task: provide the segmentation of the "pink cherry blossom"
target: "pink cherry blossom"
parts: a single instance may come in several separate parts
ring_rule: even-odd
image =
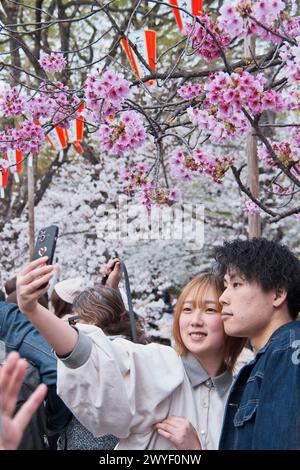
[[[299,221],[300,223],[300,213],[296,213],[295,216],[295,217],[298,223]]]
[[[134,111],[127,111],[119,117],[115,119],[110,123],[102,124],[99,129],[99,133],[101,144],[111,153],[119,155],[123,155],[124,153],[139,147],[144,143],[146,135],[145,129],[143,123],[139,114]]]
[[[251,200],[247,200],[244,205],[243,209],[246,213],[251,214],[256,214],[260,213],[260,209],[259,206],[252,201]]]
[[[62,56],[64,55],[60,53],[43,53],[40,58],[39,62],[42,68],[46,71],[51,73],[54,72],[59,72],[63,70],[66,67],[67,63],[66,59]]]
[[[24,98],[20,97],[20,91],[17,87],[13,87],[7,86],[2,92],[0,96],[0,114],[6,117],[17,117],[21,115],[23,111],[24,102]]]
[[[28,120],[19,123],[19,128],[14,130],[13,134],[14,142],[12,148],[20,150],[27,154],[29,152],[33,154],[37,154],[45,138],[45,132],[43,128],[39,125],[32,121]]]
[[[277,157],[284,166],[289,167],[293,163],[297,163],[300,158],[300,151],[297,143],[283,141],[281,142],[271,142],[271,146]],[[266,162],[266,164],[276,169],[276,163],[273,159],[271,155],[264,145],[259,150],[258,154],[261,159]]]
[[[176,178],[182,181],[188,181],[197,175],[201,174],[210,176],[214,182],[220,184],[225,174],[233,163],[234,159],[226,156],[220,157],[215,157],[211,154],[199,148],[195,149],[193,154],[189,154],[180,148],[176,148],[171,155],[169,161],[171,172]]]
[[[94,74],[90,74],[87,79],[85,86],[86,109],[85,114],[88,119],[97,124],[107,120],[112,115],[116,114],[121,108],[123,103],[129,94],[130,82],[124,78],[124,76],[111,70],[106,70],[99,78]]]
[[[198,17],[202,24],[198,22],[194,24],[186,23],[183,30],[183,33],[188,36],[188,40],[196,51],[208,62],[214,61],[220,57],[220,51],[218,46],[208,31],[214,34],[223,49],[226,51],[227,47],[231,40],[230,36],[226,32],[222,31],[218,25],[206,14],[203,14]]]
[[[180,87],[177,92],[181,98],[189,100],[199,95],[203,91],[203,87],[199,84],[186,83]]]

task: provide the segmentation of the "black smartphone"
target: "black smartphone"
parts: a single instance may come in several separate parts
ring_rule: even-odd
[[[44,256],[48,256],[47,264],[50,265],[52,264],[59,230],[57,225],[51,225],[40,230],[38,234],[37,240],[35,246],[32,260],[35,260]]]

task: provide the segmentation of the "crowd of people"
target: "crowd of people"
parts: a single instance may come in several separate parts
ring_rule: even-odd
[[[198,274],[183,289],[176,303],[173,322],[174,347],[148,341],[139,318],[135,320],[138,342],[132,340],[132,325],[118,288],[122,275],[122,267],[118,259],[111,260],[101,272],[108,277],[106,284],[97,283],[91,288],[84,288],[81,279],[61,281],[55,285],[48,304],[48,288],[56,268],[47,264],[47,256],[29,263],[17,276],[15,300],[0,300],[0,338],[5,344],[8,355],[0,371],[1,449],[20,448],[22,432],[41,403],[45,403],[49,447],[59,449],[90,449],[221,450],[300,449],[300,371],[297,357],[300,341],[300,322],[296,320],[300,310],[300,261],[286,246],[262,238],[226,242],[215,250],[215,260],[210,271]],[[21,384],[26,372],[26,364],[19,355],[35,365],[44,384],[38,387],[17,413],[13,414]]]

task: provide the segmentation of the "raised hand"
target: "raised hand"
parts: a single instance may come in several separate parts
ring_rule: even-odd
[[[21,358],[17,352],[12,352],[7,356],[6,361],[0,370],[0,409],[1,417],[0,450],[13,450],[17,448],[22,438],[24,430],[35,412],[42,402],[47,392],[47,388],[45,384],[40,384],[19,410],[15,416],[13,416],[18,398],[19,391],[26,373],[27,362]]]
[[[122,277],[122,267],[119,259],[117,258],[113,258],[115,259],[112,259],[105,265],[100,269],[100,274],[102,274],[102,276],[107,276],[107,278],[106,285],[107,285],[113,288],[117,289],[120,281]]]
[[[54,266],[46,265],[48,257],[43,257],[28,264],[17,276],[17,297],[18,305],[21,311],[28,316],[36,310],[38,299],[47,292],[48,287],[48,283],[53,275],[54,271]]]

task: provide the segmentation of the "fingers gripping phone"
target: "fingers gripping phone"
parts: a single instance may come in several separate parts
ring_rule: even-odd
[[[35,260],[44,256],[48,256],[47,264],[50,265],[52,264],[58,235],[58,228],[56,225],[52,225],[44,228],[39,231],[34,251],[32,260]]]
[[[55,224],[40,230],[38,234],[37,240],[35,246],[32,260],[35,260],[44,256],[48,256],[47,264],[50,265],[52,264],[58,235],[58,228]],[[39,287],[43,289],[47,287],[47,283]]]

